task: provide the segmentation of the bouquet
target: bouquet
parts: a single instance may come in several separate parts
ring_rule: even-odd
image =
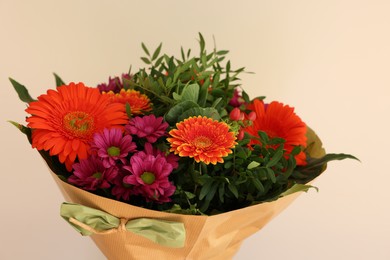
[[[145,56],[140,58],[148,65],[135,72],[130,71],[95,87],[89,87],[82,83],[66,83],[54,73],[57,87],[34,99],[30,96],[26,87],[14,80],[10,79],[21,100],[27,103],[27,126],[10,121],[21,130],[46,162],[52,175],[68,202],[61,205],[61,216],[83,235],[90,235],[108,259],[148,259],[154,257],[161,259],[228,259],[232,257],[244,239],[258,230],[294,200],[298,193],[314,187],[309,184],[325,170],[328,161],[356,157],[346,154],[326,154],[319,139],[294,111],[293,107],[277,101],[267,102],[263,96],[250,98],[239,83],[239,76],[245,68],[232,69],[230,61],[225,60],[228,51],[214,49],[208,53],[203,36],[199,34],[200,53],[194,56],[182,48],[180,58],[161,53],[162,44],[152,52],[142,43]]]

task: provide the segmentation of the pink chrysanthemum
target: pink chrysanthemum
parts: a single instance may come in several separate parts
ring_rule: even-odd
[[[92,190],[109,188],[111,186],[110,183],[114,180],[117,175],[117,167],[105,168],[101,160],[95,155],[92,155],[86,159],[82,160],[78,163],[73,164],[74,173],[68,178],[68,182],[75,185],[80,187],[86,190]]]
[[[153,115],[147,115],[149,116],[138,117],[132,118],[129,123],[129,124],[125,126],[126,131],[131,134],[139,137],[140,138],[144,138],[150,143],[156,142],[158,138],[163,136],[166,132],[165,131],[168,126],[168,123],[164,122],[162,117],[157,118]]]
[[[159,155],[164,156],[168,163],[170,163],[174,169],[178,168],[179,165],[178,164],[179,157],[173,154],[174,153],[164,152],[156,148],[153,148],[152,144],[148,143],[145,143],[144,147],[144,151],[146,154],[150,154],[154,156],[155,156]]]
[[[126,159],[125,159],[130,152],[136,152],[136,144],[132,140],[132,136],[128,135],[123,136],[121,130],[116,128],[106,129],[105,128],[102,133],[96,133],[93,137],[93,141],[91,146],[92,150],[97,151],[97,154],[102,160],[104,167],[108,168],[112,166],[115,166],[117,161],[121,161],[124,165],[126,163]]]
[[[124,169],[120,168],[116,177],[113,182],[114,186],[111,191],[112,195],[118,200],[120,200],[129,201],[131,196],[134,192],[132,187],[134,187],[131,185],[123,182],[123,178],[128,174],[128,172],[123,170]]]
[[[124,177],[123,181],[128,184],[133,185],[134,193],[141,195],[148,201],[155,201],[159,203],[172,201],[169,197],[175,192],[176,188],[169,180],[168,177],[172,171],[172,165],[168,163],[164,157],[159,155],[155,156],[143,152],[139,152],[131,157],[129,165],[122,168],[129,171],[132,174]]]

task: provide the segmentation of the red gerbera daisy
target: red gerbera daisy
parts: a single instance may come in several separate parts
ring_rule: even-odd
[[[234,133],[230,131],[229,127],[226,123],[217,121],[210,118],[198,116],[199,117],[191,117],[181,122],[176,124],[177,129],[173,129],[168,133],[173,137],[167,138],[171,145],[170,151],[182,157],[188,157],[193,158],[197,162],[203,162],[207,164],[211,163],[215,165],[217,162],[222,163],[225,161],[221,158],[226,156],[232,152],[231,148],[233,148],[237,143],[235,142],[236,138]]]
[[[109,95],[111,102],[116,103],[126,104],[127,102],[130,106],[132,115],[141,115],[145,112],[151,111],[151,104],[150,100],[147,96],[143,94],[138,91],[131,89],[126,90],[121,88],[120,92],[115,94],[112,90],[104,94]]]
[[[28,126],[33,129],[32,136],[32,146],[37,149],[49,151],[51,156],[58,155],[60,162],[65,163],[67,169],[71,171],[72,165],[76,158],[81,159],[86,159],[89,152],[89,143],[93,138],[93,134],[110,127],[115,126],[119,127],[127,123],[128,119],[123,106],[117,103],[110,104],[109,97],[101,94],[97,88],[86,87],[83,83],[72,83],[59,87],[55,90],[48,90],[47,93],[38,97],[38,101],[31,102],[26,110],[32,116],[27,118]]]
[[[299,146],[306,147],[307,138],[306,135],[306,125],[295,113],[293,108],[278,102],[274,101],[266,105],[261,101],[256,99],[247,108],[256,112],[256,118],[253,122],[253,125],[244,129],[244,131],[254,136],[258,136],[258,131],[265,131],[270,138],[280,137],[285,140],[284,148],[287,154],[291,153],[291,152],[295,146]],[[302,152],[295,157],[297,165],[306,165],[306,156],[304,152]],[[249,145],[258,144],[261,142],[252,139]]]

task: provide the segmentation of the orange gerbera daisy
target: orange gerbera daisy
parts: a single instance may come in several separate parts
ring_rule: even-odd
[[[229,131],[229,127],[226,123],[217,121],[210,118],[199,116],[194,116],[176,124],[177,129],[173,129],[168,133],[172,136],[167,139],[171,146],[170,151],[182,157],[188,157],[193,158],[197,162],[203,162],[207,164],[211,163],[215,165],[217,162],[222,163],[225,161],[221,158],[226,156],[232,152],[231,148],[233,148],[237,143],[235,142],[236,138],[234,133]]]
[[[72,165],[76,159],[86,159],[89,153],[89,143],[92,139],[93,134],[109,127],[120,127],[128,122],[128,118],[122,105],[117,103],[111,104],[108,96],[102,95],[97,88],[86,87],[83,83],[69,83],[71,84],[58,87],[57,90],[48,90],[47,93],[38,97],[38,101],[31,102],[26,110],[31,116],[26,119],[29,127],[33,129],[32,136],[32,146],[37,149],[49,151],[51,156],[58,155],[59,161],[65,164],[68,171],[71,171]]]
[[[128,103],[130,106],[132,115],[141,115],[145,113],[143,112],[151,111],[151,103],[149,98],[144,94],[140,93],[140,92],[133,89],[127,89],[129,90],[121,89],[119,93],[115,93],[111,91],[104,93],[109,96],[112,103],[120,103],[124,104]]]
[[[256,118],[253,122],[253,125],[244,129],[244,131],[254,136],[258,136],[258,131],[265,131],[270,138],[280,137],[285,140],[284,148],[287,154],[291,153],[291,152],[295,146],[299,146],[306,147],[307,138],[306,135],[306,125],[295,113],[293,108],[278,102],[274,101],[267,105],[266,105],[261,101],[256,99],[247,108],[256,112]],[[306,156],[304,152],[302,152],[294,157],[296,158],[297,165],[306,165]],[[261,143],[257,140],[251,140],[249,145],[257,144]]]

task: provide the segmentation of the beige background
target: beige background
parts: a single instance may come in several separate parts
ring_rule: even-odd
[[[320,260],[337,259],[390,259],[390,208],[388,187],[390,180],[388,152],[389,142],[390,82],[390,1],[383,0],[359,1],[328,0],[324,1],[301,0],[291,1],[174,1],[46,1],[40,0],[30,1],[0,0],[0,56],[1,116],[0,121],[1,137],[0,239],[0,259],[104,259],[89,239],[79,236],[59,216],[59,205],[63,200],[38,153],[30,148],[23,136],[5,121],[9,119],[23,122],[25,105],[19,101],[7,78],[12,77],[29,87],[34,98],[55,85],[51,72],[57,72],[66,81],[82,81],[93,86],[127,70],[131,63],[135,69],[142,65],[139,56],[143,54],[140,45],[142,41],[153,48],[163,41],[165,52],[178,54],[180,46],[197,50],[197,32],[202,31],[211,48],[213,34],[219,48],[231,50],[229,57],[236,68],[243,66],[256,73],[243,75],[243,85],[251,96],[266,95],[269,100],[279,100],[296,107],[297,112],[321,137],[328,151],[352,153],[361,159],[362,163],[351,161],[335,162],[329,165],[328,171],[315,182],[321,191],[302,195],[298,200],[264,229],[247,240],[235,259],[316,259]]]

